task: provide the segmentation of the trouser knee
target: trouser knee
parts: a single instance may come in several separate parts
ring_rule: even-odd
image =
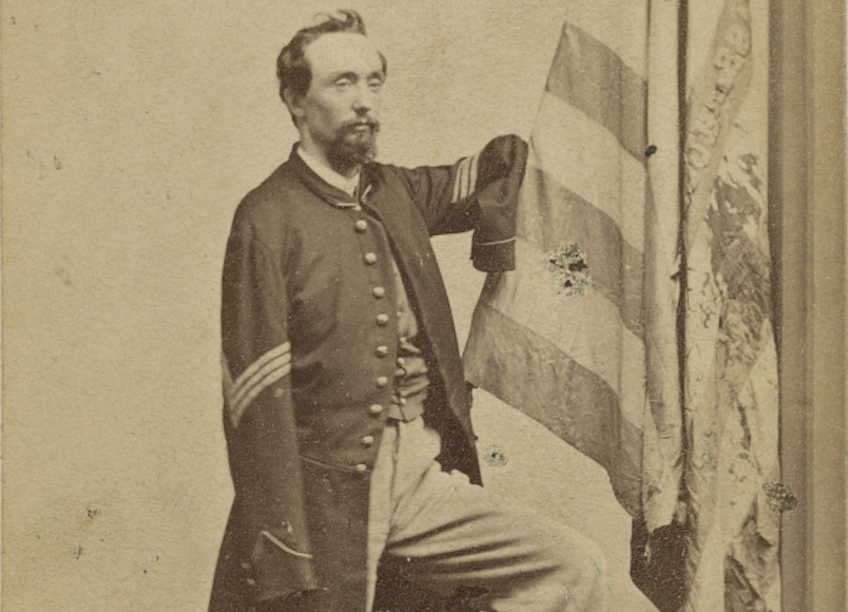
[[[608,592],[607,568],[605,554],[593,541],[569,529],[565,529],[555,534],[549,534],[549,544],[548,553],[553,563],[551,581],[561,587],[571,605],[568,609],[585,610],[601,610],[605,609]]]

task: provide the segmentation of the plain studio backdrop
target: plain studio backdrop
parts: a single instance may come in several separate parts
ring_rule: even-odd
[[[2,3],[4,430],[3,609],[10,611],[204,610],[232,494],[222,429],[218,322],[221,263],[232,214],[240,198],[286,159],[297,134],[276,92],[275,59],[282,45],[317,12],[336,8],[335,4],[278,0],[165,2],[10,0]],[[566,0],[385,2],[362,0],[357,7],[388,59],[379,160],[408,165],[449,163],[482,147],[493,136],[509,132],[528,138],[566,11]],[[495,444],[509,460],[504,467],[484,467],[484,481],[499,495],[519,499],[595,538],[607,553],[614,609],[653,610],[628,579],[630,520],[614,499],[604,470],[522,415],[478,390],[474,414],[482,453]],[[437,248],[463,344],[483,277],[469,262],[470,236],[437,239]]]

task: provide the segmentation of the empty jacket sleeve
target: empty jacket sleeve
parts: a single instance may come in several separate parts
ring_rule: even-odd
[[[527,144],[517,136],[510,135],[494,138],[477,154],[462,158],[450,166],[421,167],[403,172],[403,177],[424,218],[431,235],[444,234],[474,230],[471,255],[475,268],[489,272],[511,270],[515,268],[514,244],[519,190],[523,180],[527,157]]]

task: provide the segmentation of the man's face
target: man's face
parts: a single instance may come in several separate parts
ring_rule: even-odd
[[[312,77],[309,88],[305,95],[291,102],[291,109],[297,118],[303,143],[324,156],[331,167],[342,173],[348,173],[360,164],[373,160],[376,155],[376,135],[379,129],[378,120],[384,74],[380,54],[367,37],[353,33],[329,33],[315,40],[305,49],[305,56],[310,65]]]

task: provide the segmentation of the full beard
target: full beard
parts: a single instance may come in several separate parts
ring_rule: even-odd
[[[329,162],[335,171],[341,174],[347,174],[362,164],[373,161],[377,154],[376,136],[380,128],[379,122],[375,120],[350,121],[340,127],[334,138],[329,144],[328,150],[329,154]],[[368,129],[360,129],[364,127]]]

